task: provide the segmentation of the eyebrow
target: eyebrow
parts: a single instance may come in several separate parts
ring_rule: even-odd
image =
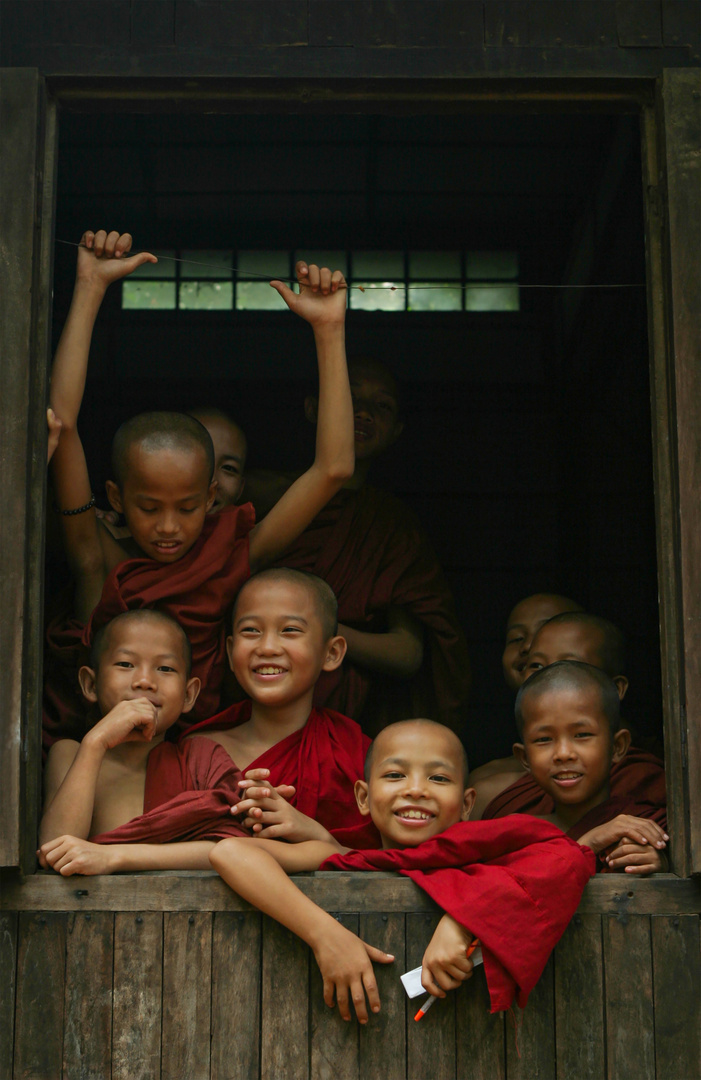
[[[219,460],[233,460],[239,463],[243,462],[243,455],[239,455],[230,453],[225,453],[220,456]]]
[[[182,656],[175,652],[167,652],[165,653],[156,655],[153,659],[158,662],[165,660],[183,660]],[[114,649],[116,654],[121,653],[131,657],[140,655],[136,651],[122,646],[118,646]]]
[[[286,614],[278,616],[281,621],[290,620],[295,620],[300,622],[307,626],[308,624],[308,620],[302,616],[297,614]],[[255,614],[248,614],[237,619],[235,625],[237,627],[243,622],[253,620],[260,620],[262,616]]]
[[[435,760],[423,763],[424,767],[428,769],[442,768],[447,769],[452,769],[457,766],[443,759],[437,759]],[[390,757],[382,760],[379,764],[382,767],[390,764],[394,764],[406,767],[408,763],[406,760],[398,757]]]

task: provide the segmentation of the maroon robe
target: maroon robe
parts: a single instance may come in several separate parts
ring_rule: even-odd
[[[456,614],[454,602],[439,563],[414,514],[391,494],[366,486],[357,491],[342,490],[325,507],[277,564],[313,572],[328,582],[338,598],[340,622],[362,631],[383,631],[388,607],[403,607],[421,623],[425,634],[423,671],[408,682],[379,675],[346,660],[336,672],[323,672],[315,690],[314,704],[327,706],[361,721],[368,729],[377,730],[386,722],[412,715],[426,715],[458,731],[462,727],[470,683],[470,665],[466,642]],[[364,713],[374,707],[381,720],[372,722]]]
[[[354,851],[326,859],[319,869],[397,871],[410,877],[446,912],[481,941],[492,1012],[507,1010],[515,999],[522,1008],[543,970],[550,954],[576,910],[588,879],[595,874],[595,859],[590,849],[569,839],[555,826],[526,815],[513,815],[497,822],[461,822],[417,846],[401,849]]]
[[[187,554],[175,563],[165,564],[144,556],[126,559],[113,568],[104,584],[101,599],[86,626],[62,613],[48,625],[45,665],[44,742],[46,749],[58,738],[69,737],[81,740],[89,725],[89,707],[80,692],[76,675],[81,664],[89,663],[88,650],[94,632],[117,615],[132,609],[155,608],[167,612],[180,623],[190,640],[193,656],[192,675],[200,678],[202,687],[192,712],[178,723],[181,729],[194,720],[211,716],[219,707],[221,686],[226,665],[225,642],[225,618],[231,603],[250,574],[248,536],[254,524],[254,512],[251,504],[224,510],[206,518],[201,535]]]

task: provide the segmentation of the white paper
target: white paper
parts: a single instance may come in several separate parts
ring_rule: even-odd
[[[409,998],[412,999],[427,992],[421,984],[421,976],[422,968],[420,966],[411,970],[400,976],[402,983]],[[478,945],[471,957],[474,967],[483,962],[482,949]]]

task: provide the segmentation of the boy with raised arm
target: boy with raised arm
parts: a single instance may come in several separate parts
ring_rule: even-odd
[[[66,551],[75,580],[74,622],[67,626],[65,618],[49,629],[48,710],[45,727],[50,737],[84,733],[81,708],[70,679],[76,667],[76,645],[111,617],[128,608],[161,604],[182,621],[192,642],[194,671],[203,685],[194,716],[205,717],[216,711],[224,667],[223,616],[249,572],[274,560],[304,528],[353,471],[353,423],[344,347],[345,285],[341,273],[298,262],[299,295],[278,281],[272,283],[289,307],[313,326],[319,364],[320,412],[315,462],[287,491],[264,521],[254,526],[252,506],[232,507],[207,518],[216,497],[212,441],[200,422],[182,413],[154,413],[138,415],[120,428],[113,447],[114,479],[106,485],[111,507],[124,514],[131,538],[122,545],[97,521],[84,452],[76,425],[85,383],[92,328],[107,287],[155,256],[144,253],[129,258],[130,235],[85,232],[79,251],[76,285],[69,315],[58,348],[52,375],[51,405],[63,429],[52,463],[56,502],[63,518]]]
[[[472,961],[465,955],[473,936],[480,939],[493,1012],[509,1008],[514,997],[523,1005],[578,904],[583,888],[595,869],[591,852],[567,839],[557,827],[521,816],[497,824],[468,822],[474,792],[466,786],[467,767],[464,750],[458,738],[446,727],[427,720],[409,720],[388,726],[377,736],[366,761],[366,778],[355,785],[360,813],[372,819],[381,837],[382,850],[353,851],[331,842],[314,840],[292,845],[248,838],[223,841],[211,852],[211,864],[238,894],[295,932],[312,947],[324,981],[324,1000],[332,1007],[335,998],[343,1019],[351,1019],[350,1000],[361,1023],[367,1022],[366,993],[372,1012],[379,1012],[380,1002],[371,960],[388,963],[394,958],[367,945],[306,897],[285,874],[313,870],[396,870],[411,877],[445,912],[424,954],[422,980],[426,991],[440,998],[472,975]]]

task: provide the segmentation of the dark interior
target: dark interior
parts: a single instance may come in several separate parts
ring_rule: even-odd
[[[106,226],[132,231],[137,248],[257,248],[518,251],[521,289],[519,312],[348,312],[348,356],[372,355],[388,363],[403,385],[406,429],[373,478],[413,505],[427,528],[453,588],[474,660],[474,694],[464,733],[473,766],[508,751],[513,740],[511,700],[499,670],[505,618],[516,601],[534,591],[561,591],[622,627],[630,644],[626,717],[645,741],[662,731],[641,172],[637,116],[582,113],[447,115],[86,115],[63,110],[61,117],[56,236],[76,242],[84,229]],[[215,402],[238,418],[250,438],[250,466],[295,468],[311,461],[314,434],[303,418],[302,401],[315,369],[311,332],[280,305],[280,312],[122,311],[118,287],[107,297],[97,326],[81,425],[98,497],[105,484],[110,437],[119,422],[138,411]],[[54,319],[58,335],[70,300],[75,252],[56,245]],[[554,287],[574,284],[634,287],[577,289]]]

